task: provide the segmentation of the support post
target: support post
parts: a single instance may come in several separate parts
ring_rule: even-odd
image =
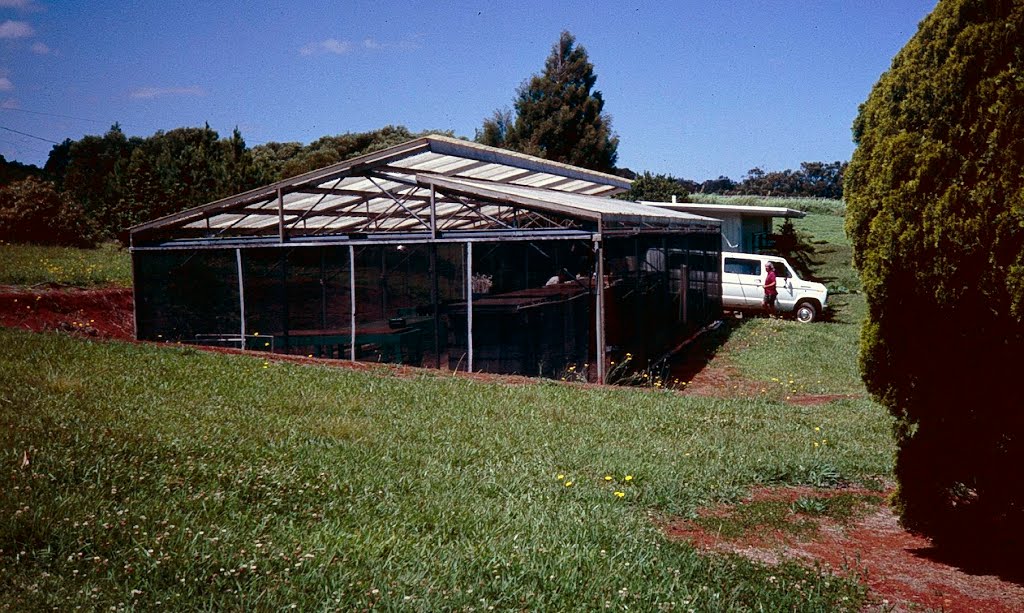
[[[603,384],[606,376],[605,369],[606,352],[605,337],[605,318],[604,267],[604,258],[602,244],[599,237],[594,239],[594,248],[596,267],[596,276],[594,280],[596,292],[596,311],[595,321],[596,327],[595,336],[596,344],[597,382]]]
[[[349,259],[350,273],[349,277],[350,289],[350,361],[356,362],[356,294],[355,271],[355,261],[354,246],[349,244]]]
[[[237,267],[238,285],[240,313],[240,348],[245,350],[246,344],[246,319],[244,289],[242,257],[240,248],[235,249]]]
[[[430,200],[430,227],[431,239],[436,239],[437,237],[436,203],[436,195],[435,186],[431,183]]]
[[[327,316],[326,312],[327,306],[327,287],[325,265],[325,247],[319,248],[320,254],[320,276],[319,281],[321,289],[321,317],[320,319],[321,329],[327,329]]]
[[[467,372],[473,372],[473,290],[472,279],[473,275],[472,252],[472,242],[466,242],[466,262],[467,328]]]
[[[136,340],[143,340],[141,334],[140,325],[142,321],[140,310],[142,300],[141,293],[142,283],[140,283],[141,277],[141,262],[143,255],[135,251],[131,251],[132,265],[132,287],[134,288],[135,296],[133,303],[133,325]]]
[[[284,212],[283,193],[282,189],[278,188],[277,193],[278,222],[279,224],[279,241],[282,243],[286,241],[287,237],[284,222]]]
[[[431,288],[431,299],[433,322],[433,336],[435,359],[435,367],[440,369],[441,363],[441,351],[440,330],[439,287],[437,271],[437,244],[432,242],[428,245],[429,257],[429,272]]]

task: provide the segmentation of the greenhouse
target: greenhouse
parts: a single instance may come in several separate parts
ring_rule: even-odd
[[[133,227],[130,232],[134,276],[136,336],[141,340],[206,344],[339,359],[389,362],[443,369],[558,377],[570,372],[594,381],[605,381],[609,365],[629,354],[640,367],[659,360],[720,315],[720,221],[613,198],[630,187],[627,179],[442,136],[428,136]]]

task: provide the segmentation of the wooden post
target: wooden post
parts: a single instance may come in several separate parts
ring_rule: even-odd
[[[240,311],[240,349],[246,349],[246,320],[244,292],[243,271],[241,251],[239,248],[235,248],[237,268],[238,284]]]
[[[283,243],[287,240],[287,237],[284,222],[284,214],[283,191],[278,187],[277,192],[278,218],[279,226],[279,241]]]

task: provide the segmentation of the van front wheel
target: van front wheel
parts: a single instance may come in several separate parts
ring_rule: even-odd
[[[811,302],[804,301],[798,304],[794,312],[795,319],[799,322],[804,323],[809,323],[815,321],[818,317],[818,308]]]

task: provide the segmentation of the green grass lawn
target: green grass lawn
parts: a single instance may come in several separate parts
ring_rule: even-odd
[[[48,283],[83,287],[98,286],[131,286],[131,259],[128,251],[115,244],[106,244],[94,249],[88,249],[0,243],[0,285],[30,285]]]
[[[402,379],[390,368],[356,371],[207,353],[188,348],[89,341],[62,335],[0,332],[0,611],[57,610],[440,610],[859,610],[865,603],[864,587],[793,563],[773,568],[738,557],[706,554],[665,537],[658,525],[714,502],[733,502],[757,485],[800,484],[828,487],[847,482],[872,486],[891,475],[891,418],[866,397],[856,369],[857,334],[865,309],[843,230],[841,201],[757,200],[754,204],[808,209],[796,228],[812,247],[811,270],[830,287],[834,318],[814,325],[749,317],[731,331],[720,354],[746,378],[774,391],[759,398],[702,398],[664,390],[592,388],[548,382],[525,385],[484,383],[433,371]],[[0,284],[131,285],[128,253],[111,247],[89,251],[0,245]],[[852,397],[811,407],[786,403],[786,394],[840,394]]]
[[[866,400],[845,400],[818,406],[798,406],[768,400],[696,398],[667,391],[593,388],[553,383],[510,385],[478,382],[430,371],[405,380],[386,368],[364,372],[280,363],[173,347],[85,341],[61,335],[0,331],[0,473],[0,610],[288,609],[529,610],[661,609],[700,610],[858,610],[864,602],[862,587],[794,564],[771,568],[738,557],[707,555],[665,537],[657,525],[665,517],[690,516],[704,503],[735,500],[755,484],[833,485],[842,481],[869,483],[889,474],[892,448],[886,412]]]

